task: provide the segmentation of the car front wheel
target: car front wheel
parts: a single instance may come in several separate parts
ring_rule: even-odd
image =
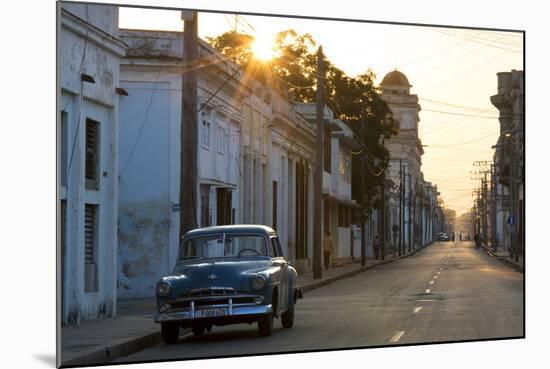
[[[260,318],[258,322],[258,328],[260,336],[267,337],[265,336],[269,336],[272,334],[273,322],[273,314],[270,313]]]
[[[178,342],[179,336],[179,326],[178,324],[170,323],[161,323],[161,333],[162,339],[165,344],[173,344]]]
[[[283,327],[286,328],[291,328],[293,327],[294,319],[294,301],[290,301],[289,304],[290,305],[287,310],[283,313],[281,315],[281,322]]]

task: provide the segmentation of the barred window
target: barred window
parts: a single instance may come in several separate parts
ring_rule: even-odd
[[[85,175],[86,189],[93,190],[97,190],[99,187],[99,169],[100,165],[99,160],[99,122],[93,120],[88,118],[86,121],[85,146]]]
[[[98,230],[98,205],[89,204],[85,204],[84,225],[84,246],[85,268],[85,278],[84,282],[85,286],[85,292],[93,292],[97,291],[97,248],[98,244],[97,240]]]

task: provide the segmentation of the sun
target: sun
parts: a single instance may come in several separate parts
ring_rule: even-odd
[[[255,38],[251,46],[251,48],[255,58],[261,61],[268,61],[278,56],[278,52],[275,46],[273,37],[265,34],[258,34]]]

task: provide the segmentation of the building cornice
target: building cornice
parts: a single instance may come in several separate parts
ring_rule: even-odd
[[[120,57],[124,57],[128,46],[124,41],[98,28],[64,9],[61,9],[61,26],[69,30],[79,36],[84,38],[100,47],[105,49]]]

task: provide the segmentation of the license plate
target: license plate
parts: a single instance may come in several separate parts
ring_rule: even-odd
[[[222,308],[215,308],[213,309],[204,309],[196,310],[195,312],[195,316],[196,318],[209,317],[216,317],[229,315],[228,309]]]

